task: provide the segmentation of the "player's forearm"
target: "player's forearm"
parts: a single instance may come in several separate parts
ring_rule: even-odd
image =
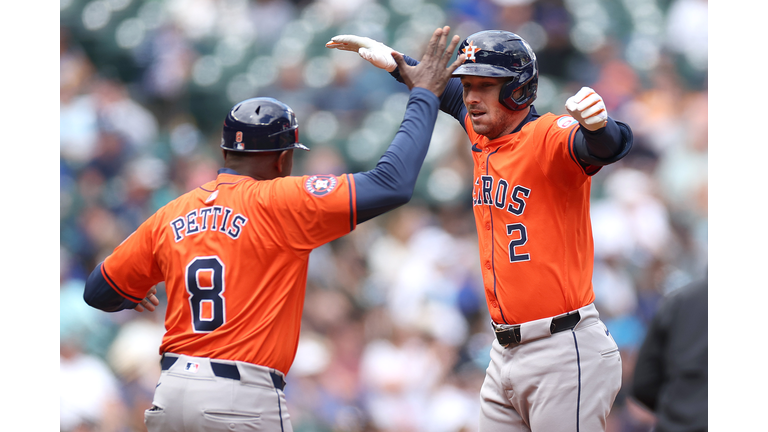
[[[632,144],[632,134],[630,129],[626,124],[615,121],[608,116],[606,126],[594,132],[592,132],[582,127],[578,129],[574,138],[574,149],[579,160],[583,163],[595,166],[603,166],[617,161],[625,156],[631,148]]]
[[[103,263],[100,263],[89,276],[86,282],[83,296],[86,303],[95,308],[108,312],[114,312],[126,309],[134,309],[137,303],[131,301],[118,294],[109,284],[102,274],[102,269]]]
[[[373,170],[354,174],[356,188],[358,223],[362,222],[406,203],[411,199],[419,172],[426,156],[437,116],[439,102],[437,97],[430,91],[420,88],[414,88],[411,93],[402,124],[389,147]]]

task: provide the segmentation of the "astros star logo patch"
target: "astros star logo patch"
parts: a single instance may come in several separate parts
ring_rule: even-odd
[[[315,175],[310,177],[309,177],[305,183],[305,190],[312,195],[320,197],[324,196],[334,190],[337,184],[337,177],[330,175]]]
[[[560,117],[557,121],[557,124],[559,127],[564,129],[569,127],[574,124],[578,123],[579,122],[572,117],[570,116],[562,116],[564,117]]]
[[[463,48],[462,50],[465,55],[466,53],[466,59],[468,60],[472,60],[474,63],[476,60],[475,53],[480,50],[478,47],[473,45],[473,41],[470,41],[467,47]]]

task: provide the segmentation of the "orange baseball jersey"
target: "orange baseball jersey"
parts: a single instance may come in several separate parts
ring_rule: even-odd
[[[578,163],[573,151],[573,137],[580,124],[570,116],[557,116],[550,113],[531,120],[517,132],[492,140],[474,132],[468,116],[464,116],[465,128],[473,145],[474,174],[473,203],[486,298],[492,319],[498,323],[515,324],[557,315],[583,307],[595,300],[592,286],[593,246],[589,204],[591,177],[600,167],[589,167],[589,173]]]
[[[137,303],[154,284],[164,281],[168,302],[165,321],[166,331],[159,351],[193,356],[243,361],[273,368],[287,374],[297,350],[304,299],[309,255],[312,249],[347,234],[355,228],[355,187],[352,175],[287,177],[264,181],[222,170],[216,179],[174,200],[156,212],[106,258],[102,267],[103,276],[116,292]]]

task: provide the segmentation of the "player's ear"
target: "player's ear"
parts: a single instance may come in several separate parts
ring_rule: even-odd
[[[292,171],[293,159],[293,149],[289,149],[281,152],[278,157],[276,163],[276,167],[280,177],[290,176]]]

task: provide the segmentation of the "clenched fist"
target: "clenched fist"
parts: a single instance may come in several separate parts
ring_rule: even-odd
[[[595,131],[605,126],[607,121],[608,116],[606,108],[602,98],[591,88],[587,87],[582,87],[577,93],[566,101],[565,107],[569,114],[588,130]]]

